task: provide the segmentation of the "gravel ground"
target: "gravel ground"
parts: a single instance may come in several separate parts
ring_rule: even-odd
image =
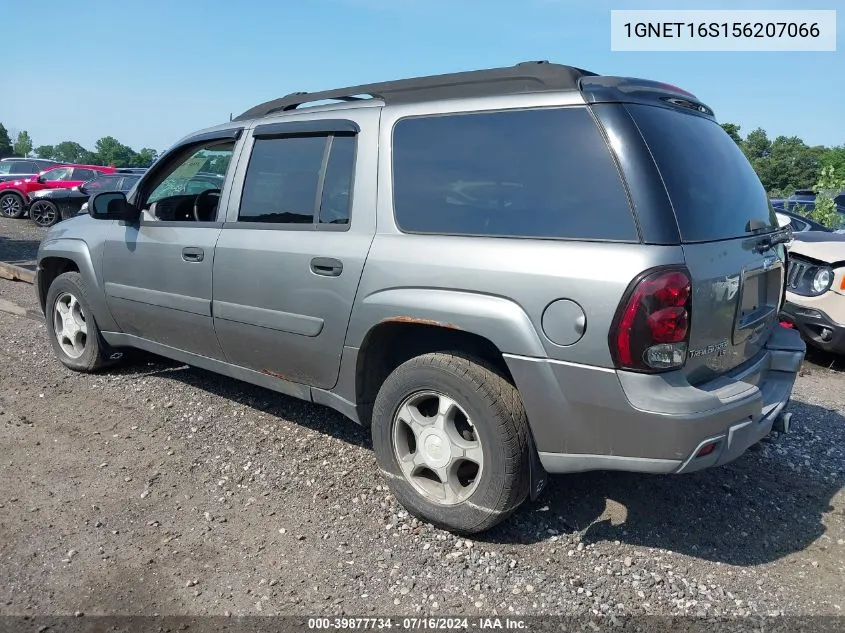
[[[839,360],[815,355],[806,365],[795,390],[793,432],[766,442],[726,467],[684,476],[649,476],[618,473],[592,473],[553,478],[539,501],[526,504],[510,521],[473,540],[462,539],[411,518],[396,503],[378,473],[367,433],[330,410],[154,357],[142,357],[126,367],[95,376],[71,373],[52,358],[42,322],[0,312],[0,578],[0,614],[345,614],[363,616],[390,614],[558,614],[843,615],[845,600],[845,396]],[[31,285],[0,280],[0,298],[33,307]],[[0,259],[6,259],[9,240],[0,237]]]
[[[0,261],[15,263],[27,263],[35,260],[38,246],[46,231],[27,218],[14,220],[0,216]]]

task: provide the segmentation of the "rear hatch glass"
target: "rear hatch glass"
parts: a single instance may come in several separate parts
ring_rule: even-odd
[[[749,162],[729,135],[715,122],[699,115],[647,105],[629,105],[629,109],[649,147],[660,171],[673,206],[683,242],[711,241],[747,236],[746,227],[750,221],[757,221],[766,226],[777,227],[776,218],[760,181]]]
[[[693,384],[711,379],[751,359],[762,350],[776,322],[784,276],[784,245],[758,249],[766,234],[778,228],[777,218],[759,178],[737,145],[714,120],[695,114],[660,106],[628,105],[628,109],[651,152],[673,207],[693,285],[689,351],[685,371]]]

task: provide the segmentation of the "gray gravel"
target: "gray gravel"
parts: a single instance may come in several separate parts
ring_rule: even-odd
[[[36,256],[38,246],[46,231],[27,218],[15,220],[0,216],[0,261],[23,264],[33,261]]]
[[[150,356],[107,374],[87,376],[66,371],[51,355],[41,322],[0,313],[0,578],[0,614],[86,613],[239,614],[662,614],[843,614],[845,577],[845,383],[834,358],[814,356],[799,379],[793,404],[795,431],[772,439],[726,467],[684,476],[648,476],[619,473],[593,473],[554,478],[539,501],[526,504],[509,522],[473,540],[461,539],[409,517],[395,501],[378,474],[367,433],[327,409]],[[30,286],[0,280],[0,298],[24,301]]]

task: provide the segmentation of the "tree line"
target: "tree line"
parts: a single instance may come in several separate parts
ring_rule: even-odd
[[[93,151],[87,149],[76,141],[64,141],[54,145],[42,145],[35,147],[31,138],[26,130],[18,132],[13,140],[4,125],[0,122],[0,158],[15,156],[50,159],[65,163],[100,165],[113,165],[117,167],[149,167],[157,158],[159,152],[150,148],[143,148],[137,151],[110,136],[105,136],[96,142]]]
[[[723,123],[722,127],[739,146],[754,168],[770,197],[785,197],[800,189],[816,189],[824,170],[831,170],[835,178],[845,178],[845,145],[829,147],[819,145],[810,146],[797,136],[779,136],[771,140],[765,130],[756,128],[743,137],[740,126],[732,123]],[[26,131],[18,132],[13,142],[7,129],[0,122],[0,158],[11,156],[31,156],[70,163],[113,165],[120,167],[149,167],[155,160],[159,152],[150,148],[143,148],[137,152],[109,135],[97,140],[92,151],[73,141],[64,141],[55,145],[42,145],[34,147],[32,139]]]
[[[739,146],[752,165],[770,197],[787,197],[799,189],[816,189],[820,178],[832,170],[835,177],[845,178],[845,145],[827,147],[819,145],[810,146],[797,136],[778,136],[772,141],[764,129],[756,128],[742,138],[740,126],[732,123],[723,123],[722,127]]]

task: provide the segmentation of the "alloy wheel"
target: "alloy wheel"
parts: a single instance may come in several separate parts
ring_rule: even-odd
[[[413,394],[404,400],[395,414],[391,434],[395,457],[406,480],[421,494],[430,501],[440,505],[450,506],[463,502],[472,495],[479,483],[484,461],[481,441],[476,429],[466,412],[455,400],[444,394],[432,391],[424,391]]]
[[[15,217],[21,212],[21,201],[16,195],[7,195],[0,198],[0,210],[6,217]]]
[[[56,222],[57,216],[57,210],[54,205],[47,202],[37,201],[30,206],[30,217],[38,226],[47,227],[52,225]]]
[[[69,357],[73,359],[79,358],[85,351],[87,340],[87,327],[86,318],[79,301],[73,294],[65,292],[58,297],[54,305],[53,316],[53,325],[54,333],[63,352]]]

